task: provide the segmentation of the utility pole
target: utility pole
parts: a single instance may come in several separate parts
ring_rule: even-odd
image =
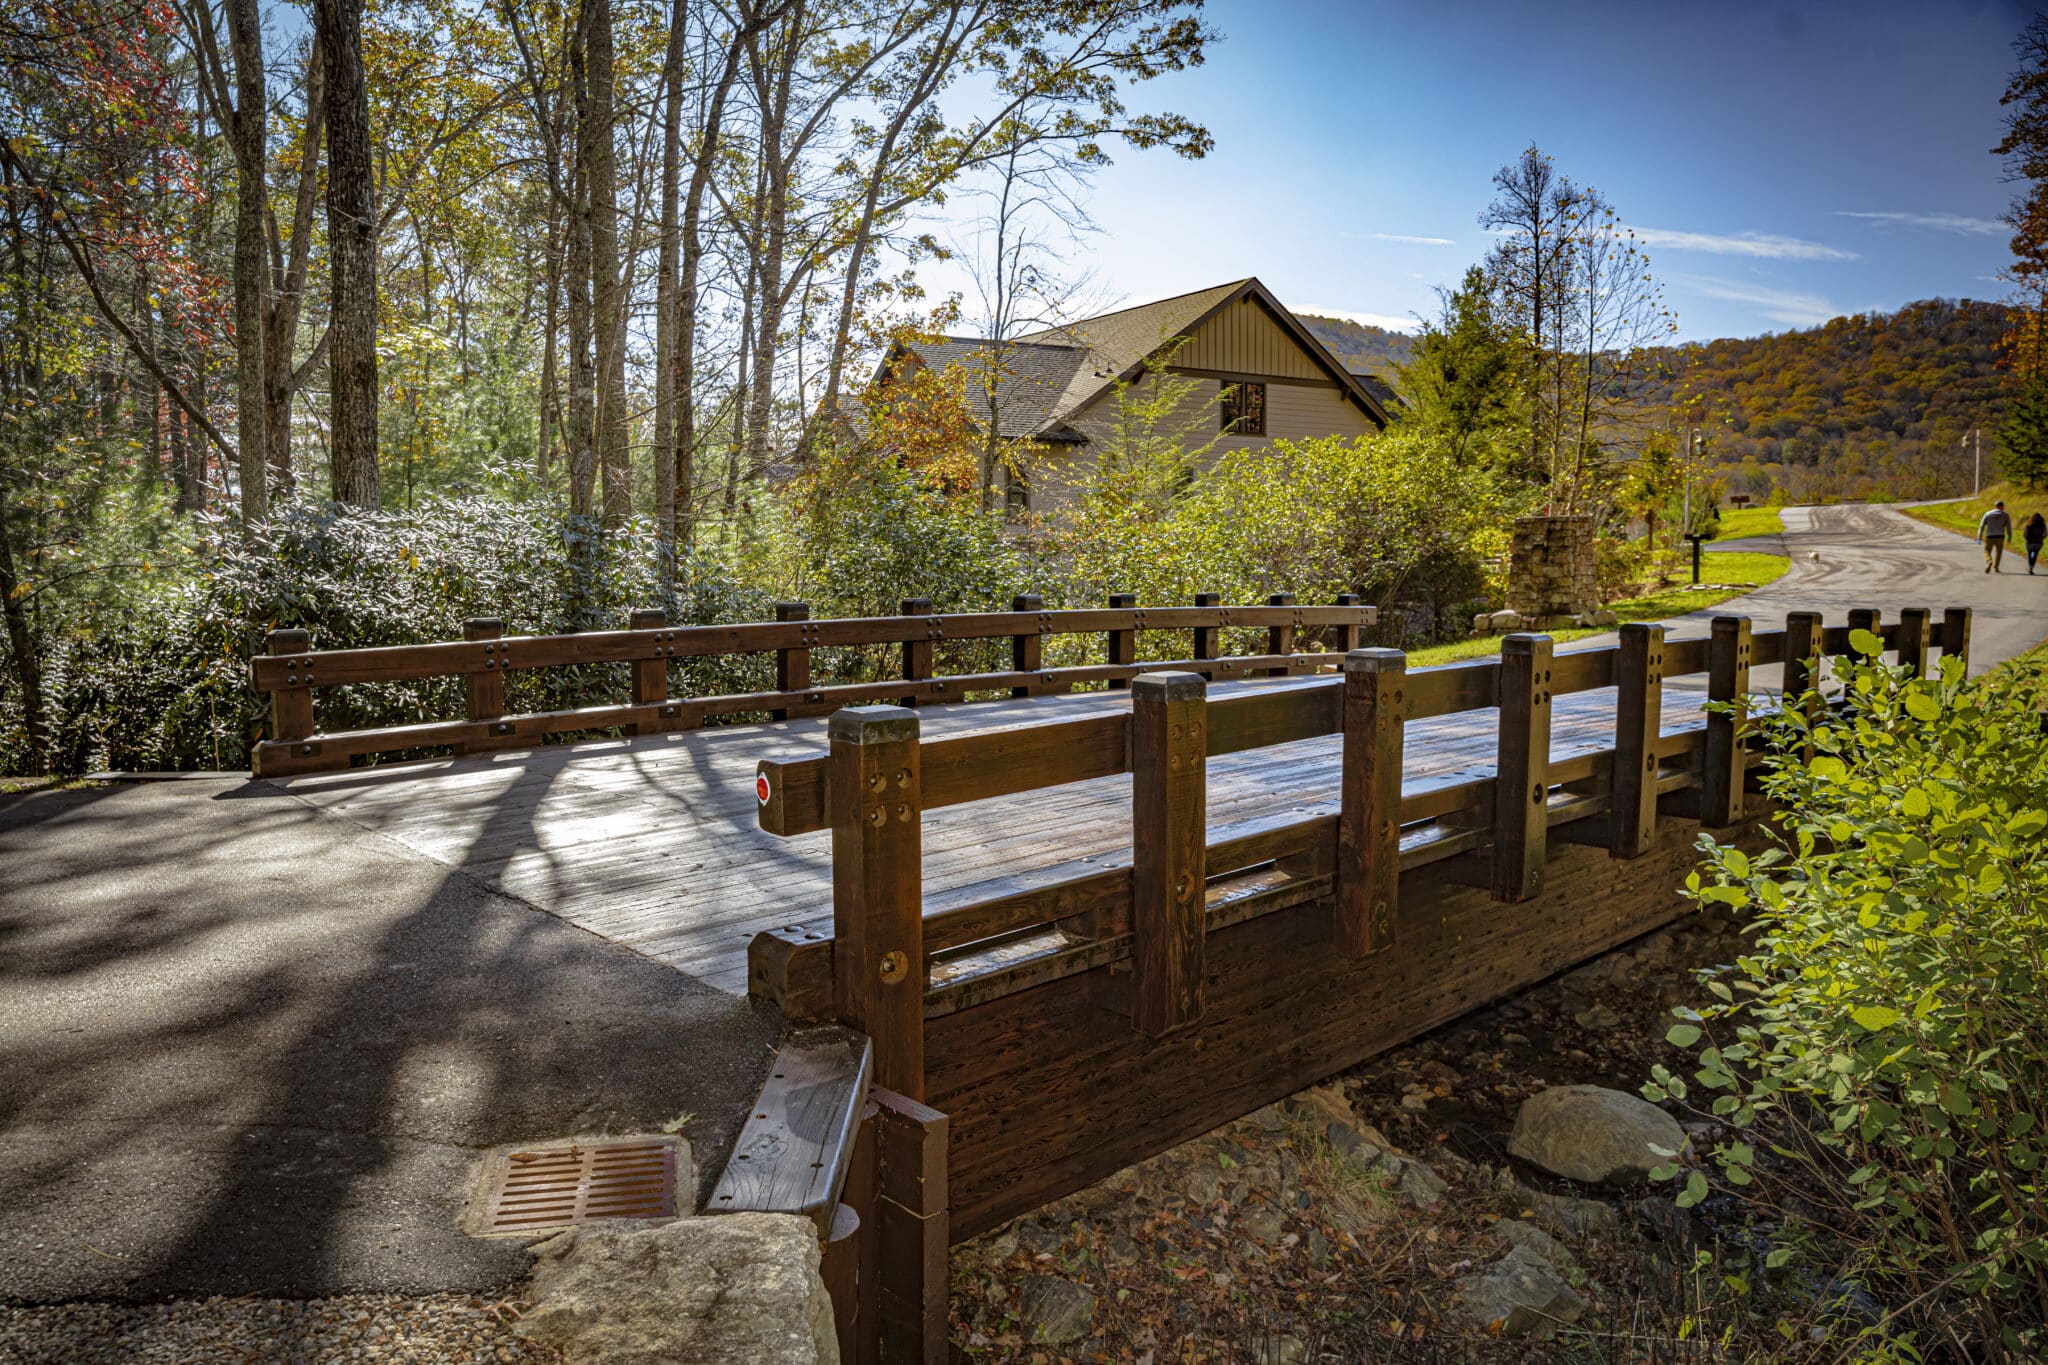
[[[1973,467],[1973,497],[1981,496],[1981,428],[1974,428],[1972,435],[1974,452]]]

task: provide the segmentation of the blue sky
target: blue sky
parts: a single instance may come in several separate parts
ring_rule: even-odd
[[[1758,334],[1933,296],[1998,297],[2008,234],[1996,221],[2012,194],[1989,150],[2001,134],[1999,99],[2026,11],[2007,0],[1636,3],[1385,0],[1360,4],[1213,0],[1207,14],[1225,36],[1203,68],[1138,87],[1133,107],[1177,109],[1208,124],[1217,148],[1202,162],[1122,150],[1087,196],[1098,228],[1069,255],[1107,299],[1141,301],[1255,273],[1297,311],[1341,312],[1389,325],[1435,310],[1433,286],[1454,282],[1488,245],[1476,222],[1496,170],[1533,140],[1572,178],[1598,188],[1645,240],[1684,339]]]

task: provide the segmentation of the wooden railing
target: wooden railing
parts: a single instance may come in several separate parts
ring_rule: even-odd
[[[1223,606],[1216,594],[1198,594],[1194,606],[1140,608],[1131,595],[1115,595],[1108,608],[1046,611],[1034,595],[1018,595],[1008,613],[934,613],[928,600],[906,599],[900,616],[812,620],[804,603],[778,604],[776,622],[671,628],[660,611],[634,612],[629,629],[546,636],[505,636],[500,620],[468,621],[461,642],[316,652],[306,630],[276,630],[250,666],[254,687],[270,696],[271,738],[254,746],[252,768],[261,777],[346,767],[354,757],[448,746],[465,753],[529,745],[550,736],[595,730],[641,734],[693,729],[714,718],[759,714],[775,719],[827,713],[841,706],[884,701],[910,706],[990,695],[1029,696],[1098,685],[1120,688],[1142,672],[1177,667],[1215,678],[1297,674],[1333,666],[1376,621],[1376,611],[1349,594],[1330,606],[1303,606],[1283,592],[1260,606]],[[315,728],[314,689],[451,677],[465,680],[465,715],[455,720],[325,733]],[[509,672],[591,664],[630,664],[630,699],[622,703],[506,715],[505,678]],[[695,697],[670,696],[670,665],[687,658],[773,654],[775,685],[768,691]],[[901,678],[815,686],[811,676],[813,650],[879,645],[901,646]],[[1012,642],[1009,670],[949,675],[935,674],[935,647],[944,642],[1002,639]],[[1105,663],[1046,668],[1043,661],[1047,636],[1103,636]],[[1191,650],[1186,658],[1139,663],[1136,654],[1142,634],[1187,631]],[[1265,653],[1221,657],[1221,631],[1245,628],[1265,631]],[[1313,639],[1327,650],[1302,650]]]
[[[1343,955],[1359,959],[1392,946],[1402,874],[1466,855],[1469,875],[1505,903],[1537,895],[1552,834],[1632,860],[1653,847],[1660,797],[1687,792],[1688,814],[1710,828],[1742,820],[1746,772],[1757,757],[1731,713],[1711,709],[1702,728],[1665,735],[1660,724],[1665,680],[1704,672],[1709,702],[1747,697],[1752,667],[1784,663],[1786,696],[1808,693],[1811,659],[1848,654],[1855,630],[1874,632],[1905,667],[1923,672],[1933,649],[1967,656],[1970,614],[1910,609],[1885,626],[1874,611],[1851,612],[1848,625],[1825,628],[1817,613],[1791,614],[1783,631],[1754,632],[1748,617],[1716,617],[1708,638],[1668,642],[1662,625],[1624,625],[1618,646],[1557,655],[1547,635],[1507,636],[1499,659],[1408,672],[1399,650],[1350,650],[1340,679],[1208,699],[1204,678],[1173,667],[1134,679],[1129,712],[922,741],[916,712],[893,706],[848,707],[832,717],[828,756],[758,765],[761,827],[782,836],[832,831],[833,901],[830,935],[800,926],[759,936],[751,949],[750,978],[792,1016],[830,1016],[873,1037],[877,1084],[925,1100],[925,1020],[1101,967],[1097,1002],[1124,1013],[1137,1033],[1162,1037],[1201,1018],[1205,936],[1219,928],[1294,906],[1329,900],[1333,943]],[[1022,873],[925,898],[921,874],[923,812],[1124,773],[1132,776],[1131,855]],[[1205,822],[1208,760],[1301,739],[1342,734],[1341,782],[1335,812],[1278,814],[1212,829]],[[1402,783],[1407,722],[1497,707],[1494,771]],[[1616,693],[1611,747],[1551,762],[1551,706],[1556,697],[1610,686]]]

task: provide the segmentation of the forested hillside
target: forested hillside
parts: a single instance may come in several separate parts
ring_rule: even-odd
[[[1981,428],[1987,477],[2011,390],[1998,368],[1998,342],[2008,311],[2003,304],[1935,299],[1912,303],[1892,313],[1857,314],[1801,331],[1661,348],[1656,358],[1667,377],[1640,415],[1642,431],[1689,426],[1704,432],[1703,454],[1727,469],[1734,489],[1764,498],[1780,486],[1793,498],[1909,497],[1963,491],[1972,469],[1962,440]],[[1350,368],[1395,378],[1395,367],[1409,357],[1412,337],[1343,319],[1307,316],[1302,321]]]

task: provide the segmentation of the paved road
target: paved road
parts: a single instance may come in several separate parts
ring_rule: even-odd
[[[523,1276],[528,1260],[518,1245],[466,1238],[456,1226],[482,1152],[492,1146],[599,1133],[648,1132],[687,1112],[703,1178],[715,1173],[765,1070],[778,1023],[770,1013],[479,885],[462,873],[295,801],[244,799],[255,783],[213,780],[108,785],[0,799],[0,1303],[247,1293],[305,1296],[346,1291],[490,1290]]]
[[[1972,608],[1971,672],[1980,673],[2048,639],[2048,572],[2029,578],[2022,555],[2007,555],[2003,574],[1984,574],[1981,549],[1969,538],[1919,522],[1889,507],[1845,505],[1784,509],[1785,534],[1723,544],[1715,548],[1754,549],[1791,555],[1792,567],[1782,578],[1742,597],[1666,622],[1673,639],[1705,635],[1715,615],[1734,614],[1753,616],[1759,629],[1780,629],[1788,611],[1819,610],[1830,625],[1843,623],[1851,608],[1874,607],[1895,620],[1898,607],[1931,607],[1937,620],[1946,607]],[[1776,668],[1757,671],[1757,686],[1776,686]],[[1612,635],[1564,646],[1574,650],[1612,642]]]

